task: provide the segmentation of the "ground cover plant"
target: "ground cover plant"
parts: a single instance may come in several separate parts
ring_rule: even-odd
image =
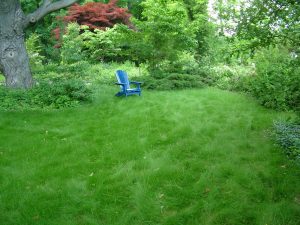
[[[0,220],[2,225],[67,224],[109,224],[113,225],[170,224],[174,225],[185,224],[271,224],[275,225],[290,224],[298,224],[300,217],[299,167],[288,161],[270,139],[268,130],[276,119],[282,119],[290,115],[265,109],[250,99],[234,93],[212,89],[152,92],[145,90],[142,97],[120,98],[112,97],[118,89],[103,86],[99,90],[94,103],[88,106],[52,111],[0,112]]]
[[[21,89],[9,89],[5,87],[0,85],[0,109],[9,111],[29,109],[54,109],[77,106],[83,103],[91,102],[92,98],[92,91],[84,82],[80,80],[70,79],[49,79],[45,80],[35,80],[36,84],[34,88],[33,88],[28,91]]]
[[[275,130],[275,137],[277,142],[284,150],[286,154],[289,158],[293,159],[298,163],[300,164],[300,123],[292,122],[277,122],[274,124]]]

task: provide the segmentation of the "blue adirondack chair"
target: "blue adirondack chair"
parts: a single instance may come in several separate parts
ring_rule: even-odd
[[[121,90],[116,94],[116,96],[120,96],[125,95],[127,98],[127,96],[136,94],[140,96],[141,94],[141,87],[142,82],[130,81],[129,82],[127,74],[125,71],[121,70],[117,70],[116,73],[116,77],[118,82],[114,83],[118,85],[119,85]],[[131,89],[130,84],[135,84],[136,86],[136,88],[132,88]]]

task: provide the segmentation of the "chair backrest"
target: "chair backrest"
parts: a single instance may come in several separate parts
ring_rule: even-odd
[[[117,70],[116,73],[116,77],[119,83],[125,83],[125,88],[128,89],[130,88],[130,86],[127,74],[125,71],[121,70]],[[121,88],[122,90],[122,87]]]

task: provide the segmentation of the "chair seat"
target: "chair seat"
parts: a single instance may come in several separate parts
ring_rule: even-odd
[[[135,92],[140,92],[140,89],[134,88],[135,89],[129,88],[131,89],[126,89],[126,91]]]

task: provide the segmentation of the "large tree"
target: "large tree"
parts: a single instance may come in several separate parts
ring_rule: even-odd
[[[248,50],[254,51],[262,47],[266,47],[272,44],[277,44],[291,46],[292,50],[300,51],[300,43],[299,39],[300,35],[300,0],[223,0],[215,1],[210,0],[214,6],[213,16],[215,18],[222,35],[234,37],[238,47],[241,51]]]
[[[63,0],[57,1],[47,0],[43,0],[38,8],[33,12],[27,15],[23,11],[19,0],[1,0],[0,3],[0,70],[5,76],[6,86],[13,88],[29,88],[33,85],[33,81],[29,65],[29,59],[26,51],[24,39],[24,31],[31,23],[35,23],[48,14],[52,12],[68,6],[77,1],[78,0]]]
[[[300,33],[300,4],[299,0],[270,0],[266,1],[262,0],[252,0],[250,3],[244,0],[243,0],[241,6],[241,11],[237,28],[237,34],[239,38],[250,40],[259,46],[267,46],[272,43],[289,44],[295,49],[300,47],[300,43],[299,39]]]

